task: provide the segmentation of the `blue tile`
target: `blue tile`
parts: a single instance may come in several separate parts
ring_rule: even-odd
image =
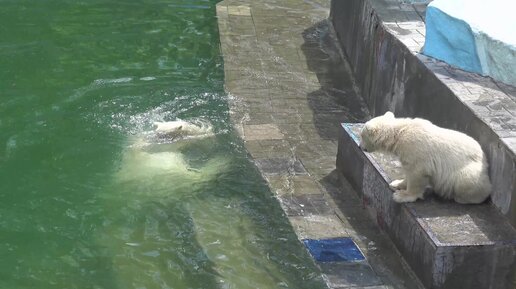
[[[365,258],[351,238],[337,238],[333,239],[325,239],[319,240],[307,239],[303,240],[303,242],[315,260],[319,262],[348,262],[365,260]]]

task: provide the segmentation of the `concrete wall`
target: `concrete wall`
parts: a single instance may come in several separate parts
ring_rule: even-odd
[[[516,176],[516,158],[513,149],[516,145],[506,143],[482,117],[483,111],[472,108],[461,101],[451,89],[446,85],[415,55],[390,32],[386,29],[369,0],[333,0],[330,17],[343,50],[351,65],[365,101],[373,115],[378,115],[390,110],[400,117],[422,117],[430,120],[437,125],[465,132],[479,141],[490,160],[490,174],[493,185],[492,201],[497,208],[510,219],[512,225],[516,226],[516,196]]]

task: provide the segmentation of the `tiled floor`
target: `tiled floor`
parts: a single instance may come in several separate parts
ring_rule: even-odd
[[[405,288],[410,289],[421,288],[419,283],[408,269],[389,240],[368,217],[357,196],[347,184],[340,184],[336,176],[335,167],[339,123],[364,121],[368,116],[368,112],[357,93],[348,67],[335,44],[333,31],[327,20],[330,2],[319,0],[267,0],[261,1],[239,0],[224,0],[217,5],[221,44],[224,60],[227,92],[231,95],[232,120],[243,138],[247,149],[275,193],[300,240],[350,237],[367,259],[361,261],[323,262],[318,263],[330,288]]]

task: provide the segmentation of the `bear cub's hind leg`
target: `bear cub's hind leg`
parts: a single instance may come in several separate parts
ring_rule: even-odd
[[[398,203],[413,202],[417,200],[417,199],[421,197],[417,195],[409,192],[410,191],[404,190],[397,190],[393,195],[393,200]]]

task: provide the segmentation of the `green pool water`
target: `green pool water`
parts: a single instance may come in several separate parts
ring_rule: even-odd
[[[305,250],[298,241],[272,194],[249,160],[229,121],[227,98],[223,89],[223,62],[220,53],[214,1],[185,0],[153,1],[0,0],[0,288],[12,289],[27,288],[107,288],[111,289],[146,288],[324,288],[323,282]],[[177,118],[207,121],[213,125],[214,136],[180,145],[157,145],[149,149],[136,146],[153,127],[153,121],[169,121]]]

